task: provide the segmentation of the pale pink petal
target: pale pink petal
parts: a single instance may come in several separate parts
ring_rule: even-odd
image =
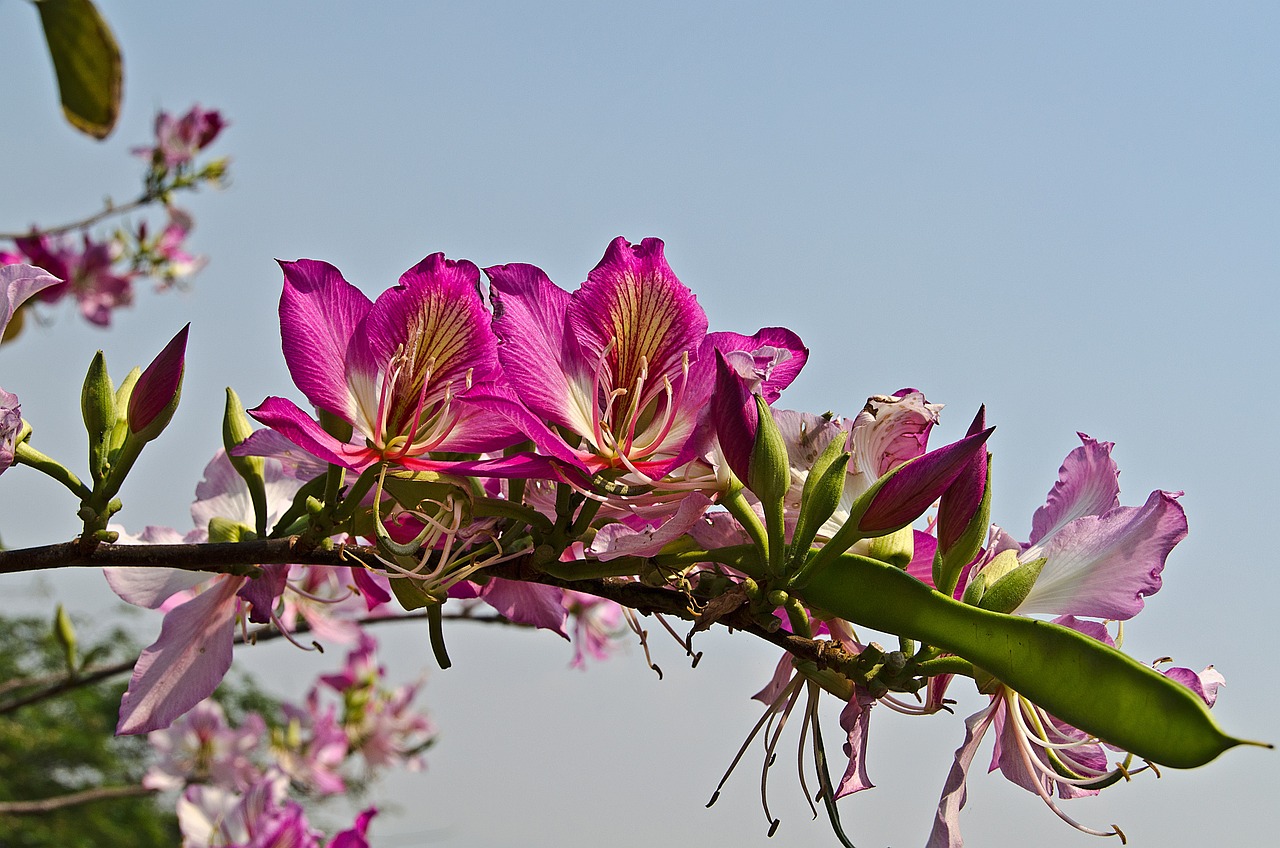
[[[1046,503],[1034,513],[1029,544],[1033,545],[1061,530],[1072,521],[1086,515],[1102,515],[1119,505],[1118,468],[1110,455],[1115,443],[1097,441],[1082,433],[1077,433],[1084,444],[1068,453],[1059,471],[1059,478],[1049,492]]]
[[[159,638],[140,655],[121,705],[117,735],[135,734],[163,728],[213,692],[229,668],[232,660],[233,624],[237,602],[236,593],[247,578],[227,577],[216,582],[212,587],[166,614]]]
[[[513,622],[550,630],[569,640],[565,627],[568,615],[562,601],[562,590],[553,587],[492,577],[481,592],[483,599],[502,615]]]
[[[1129,619],[1143,608],[1144,599],[1161,588],[1161,573],[1170,550],[1187,535],[1186,515],[1176,499],[1180,494],[1154,490],[1143,507],[1118,507],[1101,516],[1088,515],[1072,522],[1048,538],[1043,546],[1030,547],[1018,558],[1025,562],[1043,556],[1047,560],[1030,593],[1015,612],[1021,614],[1044,613],[1068,614],[1117,620]]]
[[[621,523],[609,524],[599,530],[591,545],[590,552],[599,560],[608,561],[625,556],[649,557],[657,554],[665,545],[683,536],[698,523],[713,501],[701,492],[692,492],[681,499],[675,514],[657,526],[638,530]]]
[[[959,829],[959,812],[965,805],[967,798],[966,777],[980,743],[993,719],[994,710],[989,707],[967,718],[965,742],[956,750],[954,762],[947,778],[926,848],[962,848],[963,844]]]
[[[103,572],[109,586],[122,600],[134,605],[151,609],[157,609],[171,596],[218,577],[212,573],[169,568],[145,567],[106,567]]]

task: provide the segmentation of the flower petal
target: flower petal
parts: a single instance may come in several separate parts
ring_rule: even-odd
[[[576,400],[566,370],[581,363],[565,363],[563,355],[566,316],[572,296],[551,282],[542,270],[532,265],[515,263],[484,269],[491,282],[491,297],[494,309],[493,328],[499,339],[498,356],[508,381],[525,405],[540,418],[565,426],[584,436],[592,434],[592,414],[594,398],[584,397]]]
[[[562,603],[562,590],[553,587],[492,577],[481,592],[481,597],[502,615],[514,623],[531,625],[538,628],[547,629],[569,639],[565,626],[569,614]]]
[[[625,556],[651,557],[657,554],[666,544],[685,535],[694,525],[699,523],[703,515],[712,504],[711,499],[701,492],[693,491],[682,497],[674,514],[655,527],[638,530],[621,523],[608,524],[599,530],[592,542],[590,551],[598,560],[607,561]]]
[[[1068,614],[1118,620],[1130,619],[1142,609],[1145,597],[1155,593],[1161,587],[1161,573],[1170,550],[1188,534],[1185,513],[1176,500],[1182,493],[1153,491],[1143,507],[1117,507],[1101,516],[1088,515],[1078,518],[1048,537],[1046,543],[1025,550],[1019,559],[1042,556],[1047,560],[1034,586],[1015,612],[1019,614],[1044,613]]]
[[[289,400],[277,397],[269,397],[247,413],[261,423],[277,431],[307,452],[327,462],[360,471],[376,460],[377,455],[368,449],[341,442],[326,432],[318,423]],[[238,452],[242,455],[258,455],[251,452],[261,447],[252,437],[242,444]]]
[[[840,714],[840,726],[848,733],[843,751],[850,761],[836,789],[835,796],[836,800],[866,789],[874,788],[874,784],[870,781],[866,769],[866,757],[870,712],[876,701],[868,692],[860,687],[854,686],[854,693]]]
[[[228,670],[232,661],[233,624],[237,601],[236,594],[247,579],[226,576],[206,591],[166,613],[159,638],[141,653],[121,704],[117,735],[137,734],[163,728],[212,693]]]
[[[24,302],[36,293],[64,282],[40,268],[23,264],[11,264],[0,267],[0,336],[3,336],[5,329],[15,313]]]
[[[708,321],[694,294],[674,275],[664,257],[662,241],[651,237],[634,246],[621,237],[611,242],[603,258],[571,300],[567,317],[567,329],[580,346],[585,359],[593,365],[602,358],[610,369],[609,387],[632,389],[640,379],[642,372],[647,372],[646,385],[660,385],[663,375],[673,383],[682,380],[682,360],[687,354],[692,362],[697,356],[706,333]]]
[[[1089,515],[1101,515],[1119,506],[1118,468],[1110,455],[1115,443],[1097,441],[1082,433],[1077,433],[1083,442],[1082,446],[1074,449],[1068,454],[1059,470],[1059,478],[1050,491],[1045,505],[1039,508],[1033,516],[1029,545],[1033,545],[1061,530],[1068,524],[1078,518]]]
[[[967,801],[966,776],[979,745],[994,717],[994,709],[989,707],[965,719],[966,733],[965,740],[955,753],[955,760],[947,778],[926,848],[962,848],[963,843],[959,830],[959,813]]]
[[[346,281],[336,267],[324,262],[305,259],[294,262],[280,262],[284,275],[284,286],[279,307],[283,354],[294,382],[312,404],[354,423],[356,414],[355,402],[348,387],[347,368],[347,350],[357,327],[372,308],[372,303],[360,290]]]

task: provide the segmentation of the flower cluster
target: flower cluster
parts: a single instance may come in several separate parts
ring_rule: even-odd
[[[830,799],[870,787],[865,759],[870,713],[877,703],[908,715],[937,712],[958,675],[971,677],[993,702],[973,720],[944,795],[931,845],[957,845],[964,776],[981,733],[993,725],[1001,741],[992,767],[1046,799],[1088,794],[1137,771],[1132,754],[1109,766],[1105,740],[1106,722],[1081,731],[1017,691],[1024,684],[1057,704],[1089,696],[993,677],[942,638],[929,645],[904,637],[899,652],[861,641],[855,631],[893,613],[856,614],[811,600],[831,594],[822,582],[841,567],[891,567],[955,606],[1011,619],[1032,614],[1056,614],[1055,624],[1114,647],[1101,622],[1130,619],[1159,587],[1165,559],[1187,529],[1177,493],[1157,491],[1140,507],[1120,506],[1110,444],[1087,438],[1069,457],[1025,544],[990,523],[986,413],[980,412],[963,440],[929,449],[941,407],[913,388],[873,396],[852,419],[773,408],[808,359],[802,340],[785,328],[765,328],[750,335],[711,331],[699,301],[672,271],[656,238],[632,245],[619,237],[575,292],[564,291],[532,264],[487,267],[487,298],[477,266],[433,254],[372,301],[329,264],[310,260],[285,263],[280,315],[285,361],[316,416],[283,398],[270,397],[249,413],[267,427],[235,452],[279,458],[301,451],[376,486],[369,507],[381,553],[374,565],[406,607],[434,606],[450,598],[484,597],[509,619],[565,633],[566,610],[579,611],[579,633],[593,631],[582,596],[534,583],[515,584],[485,571],[518,556],[550,577],[606,575],[676,588],[708,608],[734,593],[757,620],[779,619],[799,637],[831,640],[851,661],[823,669],[797,658],[785,662],[763,698],[774,712],[789,712],[807,688],[810,720],[820,690],[843,698],[849,767]],[[1197,684],[1206,679],[1182,669],[1169,678]],[[936,503],[939,509],[924,529],[912,527]],[[1165,755],[1148,747],[1137,754],[1155,761]]]
[[[69,297],[75,300],[83,317],[92,324],[108,327],[113,309],[133,304],[135,281],[151,277],[162,290],[187,281],[205,265],[205,258],[191,254],[184,244],[193,227],[192,215],[171,203],[174,192],[195,189],[206,183],[221,185],[226,179],[227,161],[224,157],[197,166],[195,156],[213,143],[227,123],[218,112],[196,106],[178,118],[161,111],[157,117],[155,145],[133,150],[148,160],[142,196],[130,203],[111,207],[78,223],[52,228],[32,227],[28,233],[13,238],[12,248],[0,249],[0,264],[28,264],[40,267],[61,281],[40,291],[39,300],[52,304]],[[168,220],[158,229],[143,218],[131,226],[120,226],[103,239],[89,232],[92,225],[108,217],[144,207],[154,203],[162,203]]]
[[[321,833],[310,825],[300,799],[321,800],[367,784],[389,766],[422,767],[421,753],[432,741],[434,730],[428,718],[412,705],[419,687],[413,684],[389,690],[382,686],[384,672],[373,657],[377,642],[366,635],[338,674],[321,677],[301,705],[285,704],[271,726],[259,713],[250,712],[234,727],[217,701],[203,700],[166,729],[152,732],[148,737],[157,759],[142,780],[144,788],[178,792],[177,811],[185,848],[233,848],[272,845],[320,846]],[[324,843],[329,848],[367,848],[366,830],[376,810],[370,807],[358,816],[354,826]],[[332,689],[340,700],[341,711],[321,693]],[[352,773],[354,759],[364,762],[358,776]]]

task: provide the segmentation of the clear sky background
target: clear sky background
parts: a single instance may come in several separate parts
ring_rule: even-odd
[[[231,187],[186,202],[198,221],[190,246],[212,258],[190,293],[141,294],[106,333],[84,325],[68,306],[0,352],[0,385],[19,394],[41,450],[71,461],[82,455],[77,388],[94,350],[103,348],[116,375],[148,360],[186,320],[192,322],[184,403],[165,439],[148,449],[124,493],[123,524],[189,526],[187,503],[218,438],[223,385],[234,386],[249,406],[270,393],[297,397],[279,354],[277,259],[327,259],[372,296],[433,251],[486,264],[534,262],[567,289],[577,286],[614,236],[664,238],[672,268],[698,294],[715,330],[788,325],[811,346],[811,362],[781,404],[853,415],[869,395],[913,385],[947,406],[937,444],[959,437],[980,402],[996,426],[994,519],[1022,539],[1079,430],[1116,443],[1124,504],[1141,504],[1151,489],[1183,490],[1192,534],[1170,557],[1164,588],[1125,630],[1127,650],[1144,661],[1167,655],[1195,669],[1215,662],[1229,681],[1214,712],[1230,732],[1280,742],[1273,644],[1280,583],[1275,562],[1278,293],[1280,274],[1280,8],[1271,3],[948,4],[231,2],[144,3],[98,0],[125,50],[124,116],[108,142],[94,145],[62,124],[34,12],[24,3],[0,3],[10,82],[0,97],[7,127],[0,135],[0,230],[62,222],[136,193],[141,166],[126,151],[149,140],[155,109],[183,112],[193,101],[221,109],[233,124],[211,152],[233,156]],[[376,846],[833,845],[825,821],[809,823],[788,750],[773,773],[770,795],[783,826],[771,843],[758,804],[758,747],[710,811],[702,807],[760,710],[749,698],[769,677],[778,653],[748,637],[702,634],[703,662],[691,672],[676,645],[655,637],[660,683],[634,647],[583,674],[567,669],[571,649],[554,636],[462,625],[447,631],[455,668],[431,674],[425,693],[442,735],[424,775],[393,775],[377,796],[400,807],[374,822]],[[1121,825],[1134,845],[1266,845],[1274,835],[1280,754],[1248,748],[1196,771],[1149,776],[1065,807],[1092,826]],[[873,716],[869,769],[879,787],[842,803],[847,830],[857,846],[921,845],[966,716],[985,700],[969,693],[953,717]],[[975,767],[963,826],[970,845],[1097,845],[1062,824],[1033,796]],[[70,538],[75,507],[57,486],[20,469],[0,480],[0,530],[11,547]],[[85,615],[116,609],[96,573],[0,582],[12,608],[48,612],[57,592]],[[283,690],[341,662],[274,645],[237,658]],[[410,679],[430,662],[425,631],[399,625],[379,633],[393,678]],[[138,639],[152,640],[160,620],[138,615]],[[833,757],[839,752],[834,709],[827,724]]]

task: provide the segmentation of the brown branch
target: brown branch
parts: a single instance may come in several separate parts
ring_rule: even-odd
[[[139,797],[154,794],[155,791],[136,784],[136,786],[98,787],[55,797],[28,801],[16,801],[0,802],[0,815],[29,815],[40,814],[97,801],[131,797]]]
[[[13,240],[44,235],[59,235],[76,230],[82,230],[116,215],[124,214],[147,206],[160,199],[159,193],[147,192],[135,199],[120,205],[115,205],[109,199],[102,210],[72,222],[47,228],[33,226],[31,230],[20,233],[12,233],[0,232],[0,240]]]
[[[134,658],[109,665],[85,669],[74,675],[51,675],[26,681],[11,681],[8,690],[41,684],[43,688],[0,704],[0,715],[11,713],[21,708],[131,671],[138,660]],[[267,626],[250,632],[248,639],[238,633],[234,638],[234,645],[265,642],[284,637],[284,633],[273,627]],[[426,620],[426,613],[414,613],[391,616],[371,616],[352,620],[356,624],[361,626],[381,623]],[[499,615],[478,616],[465,613],[444,615],[446,619],[521,626]],[[304,620],[296,625],[293,633],[307,633],[313,629]]]
[[[341,546],[325,549],[304,546],[298,537],[230,543],[180,544],[173,545],[101,544],[86,554],[76,541],[46,546],[0,552],[0,574],[25,572],[68,567],[162,567],[235,574],[252,574],[258,565],[283,563],[346,567],[358,562],[378,562],[379,550],[366,546]],[[608,599],[646,614],[661,614],[696,622],[700,615],[693,608],[696,600],[687,594],[670,589],[653,587],[625,578],[614,577],[573,580],[554,577],[534,568],[531,554],[486,568],[485,573],[491,576],[570,589]],[[717,618],[716,623],[756,636],[822,668],[851,669],[858,658],[835,641],[807,639],[779,630],[776,619],[755,616],[747,606],[742,606]],[[7,704],[0,708],[0,715],[14,707]],[[261,633],[259,640],[276,637]]]

